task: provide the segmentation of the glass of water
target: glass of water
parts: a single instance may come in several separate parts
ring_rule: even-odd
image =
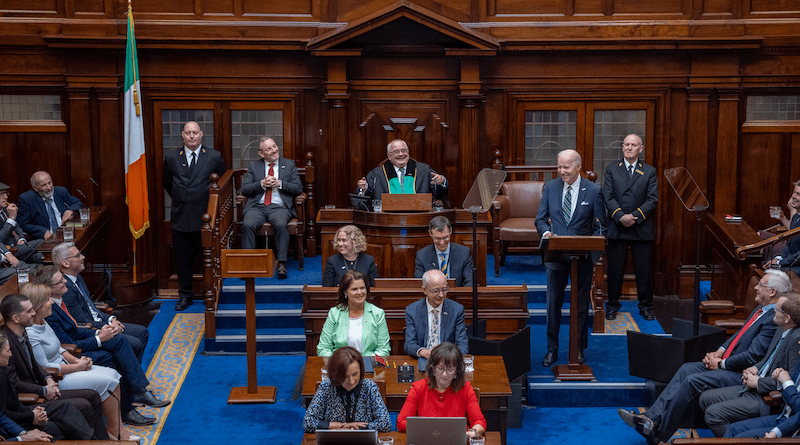
[[[90,209],[88,208],[81,208],[79,212],[80,212],[80,217],[81,223],[86,224],[90,223]]]
[[[378,213],[382,212],[382,204],[381,200],[373,200],[372,203],[374,212],[376,212]]]
[[[70,242],[74,240],[74,227],[71,225],[65,225],[63,229],[63,238],[65,242]]]
[[[25,267],[23,268],[18,268],[17,271],[17,278],[18,284],[21,284],[29,282],[29,268]]]

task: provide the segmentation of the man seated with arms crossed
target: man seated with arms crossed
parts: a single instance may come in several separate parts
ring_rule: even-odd
[[[770,408],[764,401],[763,397],[771,392],[782,389],[777,379],[771,376],[776,369],[781,368],[794,372],[800,362],[800,344],[800,331],[797,327],[800,321],[800,301],[795,294],[788,293],[786,297],[781,297],[776,304],[774,320],[779,329],[776,333],[765,356],[759,363],[744,370],[741,379],[744,384],[706,390],[700,395],[699,402],[705,414],[705,421],[716,437],[722,437],[730,424],[738,421],[770,414]]]
[[[269,222],[275,232],[275,254],[278,262],[277,277],[283,279],[288,277],[286,262],[288,258],[289,235],[288,228],[289,219],[297,217],[294,198],[302,193],[302,184],[294,161],[280,157],[280,151],[275,141],[268,137],[261,137],[258,152],[261,159],[251,162],[242,182],[241,193],[248,198],[245,206],[242,225],[241,245],[243,249],[255,249],[255,234],[265,222]]]
[[[388,159],[375,168],[357,182],[358,193],[371,196],[375,199],[381,199],[382,193],[399,194],[432,193],[432,198],[446,200],[448,195],[448,185],[445,177],[433,171],[429,165],[410,158],[409,149],[405,141],[397,139],[390,142],[387,146],[387,155]]]
[[[25,232],[32,237],[48,240],[54,235],[57,228],[72,218],[74,212],[83,207],[82,202],[70,194],[66,188],[54,185],[51,177],[46,171],[36,171],[31,178],[32,189],[19,196],[19,222]]]
[[[61,390],[56,380],[43,369],[35,359],[32,347],[25,329],[33,325],[35,312],[31,302],[27,296],[20,294],[13,294],[4,297],[0,304],[0,312],[5,322],[0,329],[7,337],[12,355],[6,368],[9,380],[18,393],[33,393],[46,400],[42,405],[46,408],[55,400],[66,400],[77,408],[84,416],[94,430],[96,439],[103,440],[109,440],[107,432],[99,394],[95,390],[87,389]]]
[[[455,278],[455,287],[473,287],[471,251],[468,247],[450,242],[452,227],[450,222],[445,216],[436,216],[429,222],[429,233],[434,243],[417,251],[415,262],[415,277],[421,278],[426,270],[441,270],[446,278]]]
[[[764,268],[778,267],[782,270],[790,270],[800,276],[800,236],[796,236],[788,240],[779,254],[773,259],[765,264]],[[793,192],[787,204],[790,214],[788,220],[781,210],[781,222],[789,230],[800,227],[800,195],[800,180],[794,182],[794,187]]]
[[[156,407],[163,407],[171,402],[160,400],[147,389],[148,381],[142,369],[141,364],[126,337],[120,336],[117,328],[112,325],[105,325],[100,329],[78,327],[76,322],[66,309],[66,305],[61,298],[66,291],[66,279],[56,266],[49,265],[41,268],[32,277],[32,282],[49,285],[51,293],[51,298],[54,302],[51,315],[46,320],[62,343],[76,344],[82,351],[83,355],[91,358],[95,364],[115,368],[122,376],[121,387],[122,393],[121,408],[123,423],[135,425],[147,425],[155,423],[155,418],[142,415],[134,408],[134,404]]]
[[[53,248],[51,255],[53,264],[57,266],[67,280],[66,283],[67,291],[61,298],[65,302],[70,315],[75,319],[77,323],[88,324],[95,328],[100,329],[109,324],[115,327],[120,335],[125,337],[133,349],[140,364],[149,338],[149,332],[146,327],[130,323],[123,324],[114,316],[98,310],[92,302],[88,288],[83,278],[79,275],[85,268],[85,257],[72,242],[64,242]]]
[[[457,345],[462,354],[468,354],[468,342],[464,320],[464,306],[447,298],[448,289],[447,280],[440,270],[429,270],[422,275],[422,290],[426,297],[407,306],[405,312],[405,320],[406,324],[404,350],[408,355],[428,359],[433,348],[443,342],[450,342]]]
[[[715,351],[707,353],[701,362],[690,362],[682,365],[650,408],[644,414],[619,408],[618,413],[623,420],[646,438],[650,445],[669,441],[676,430],[689,421],[693,405],[701,393],[708,389],[737,385],[741,382],[742,371],[755,364],[764,357],[778,326],[773,321],[775,305],[780,297],[790,291],[791,284],[788,276],[780,271],[769,270],[755,287],[756,293],[755,301],[760,305],[750,315],[744,326]]]

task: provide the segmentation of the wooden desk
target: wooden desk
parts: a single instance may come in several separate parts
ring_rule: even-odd
[[[332,240],[339,227],[349,224],[357,225],[367,238],[367,253],[374,256],[380,277],[413,277],[416,251],[432,243],[428,230],[428,224],[434,216],[445,216],[450,220],[453,227],[451,241],[472,248],[472,214],[463,209],[418,213],[378,213],[349,209],[320,209],[317,216],[317,222],[320,232],[322,257],[321,261],[323,272],[328,257],[336,253],[332,245]],[[478,285],[486,286],[486,266],[488,235],[491,228],[491,219],[487,211],[477,216],[477,239],[478,245],[477,260]]]
[[[706,234],[709,238],[711,247],[711,263],[713,268],[711,276],[711,294],[710,299],[717,299],[732,300],[737,307],[745,306],[744,298],[748,290],[750,278],[750,264],[756,264],[759,268],[764,258],[760,253],[750,254],[744,258],[739,258],[736,253],[737,248],[743,246],[760,242],[762,238],[744,220],[737,224],[725,222],[725,215],[719,214],[707,213],[705,219]]]
[[[523,284],[511,286],[487,286],[478,288],[479,318],[487,320],[487,338],[491,340],[500,340],[518,332],[526,326],[529,315],[527,304],[528,287]],[[405,308],[410,304],[424,297],[419,285],[412,287],[393,287],[388,284],[379,286],[376,281],[376,287],[372,288],[370,294],[370,302],[384,310],[390,337],[390,344],[392,353],[403,353],[405,321]],[[338,288],[305,285],[303,289],[303,306],[301,314],[305,324],[306,344],[306,352],[308,356],[316,355],[316,349],[321,331],[330,308],[336,304]],[[448,298],[465,306],[465,324],[472,323],[472,288],[450,288]],[[378,279],[378,281],[405,281],[405,279]]]
[[[506,435],[506,417],[508,409],[508,402],[511,392],[503,358],[499,356],[474,356],[474,363],[475,371],[466,377],[473,386],[480,389],[480,407],[487,420],[489,431],[500,431],[501,443],[505,445]],[[386,404],[389,411],[399,412],[404,402],[412,383],[397,383],[397,367],[405,362],[417,366],[417,360],[407,355],[394,355],[388,357],[389,368],[376,367],[374,376],[368,374],[367,377],[375,381],[382,381],[386,383]],[[321,380],[321,369],[324,365],[323,357],[307,357],[302,394],[305,406],[308,406],[316,391],[317,382]],[[415,369],[415,381],[424,378],[424,374]]]
[[[76,227],[74,231],[74,242],[77,248],[82,251],[90,249],[96,245],[95,240],[99,243],[104,236],[105,232],[104,230],[110,219],[111,213],[108,206],[93,206],[89,207],[91,214],[89,224],[83,227]],[[64,242],[63,235],[63,230],[58,230],[56,234],[48,240],[43,243],[38,250],[44,255],[46,263],[52,263],[51,252],[54,247]],[[80,222],[80,216],[77,211],[73,217],[73,221]],[[89,260],[90,256],[87,252],[83,252]]]
[[[392,431],[393,432],[382,433],[378,433],[378,438],[389,436],[394,437],[394,445],[406,445],[406,433],[402,432]],[[499,433],[494,431],[486,432],[485,437],[486,438],[485,445],[501,445],[501,438]],[[315,445],[316,441],[314,433],[305,433],[301,445]]]

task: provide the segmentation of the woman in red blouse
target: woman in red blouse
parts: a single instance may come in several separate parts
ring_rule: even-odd
[[[418,381],[414,383],[397,418],[397,431],[406,431],[406,418],[412,416],[437,417],[467,417],[468,423],[475,431],[474,435],[482,436],[487,426],[486,421],[480,409],[478,401],[470,382],[466,380],[462,352],[453,344],[445,341],[433,349],[426,367],[427,378]],[[473,435],[471,431],[466,435]]]

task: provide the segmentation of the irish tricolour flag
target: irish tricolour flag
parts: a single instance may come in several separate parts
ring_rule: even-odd
[[[139,98],[140,89],[133,17],[130,2],[128,8],[128,24],[125,77],[125,116],[124,133],[126,193],[129,210],[129,228],[135,240],[141,237],[149,226],[149,210],[143,123]]]

